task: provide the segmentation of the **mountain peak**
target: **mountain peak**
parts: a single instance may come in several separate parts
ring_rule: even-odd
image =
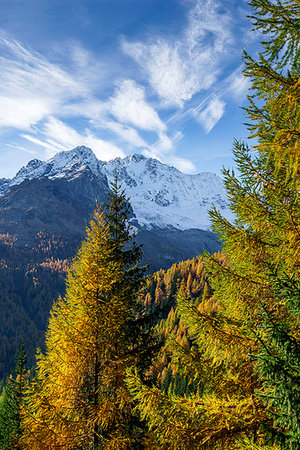
[[[135,153],[133,154],[128,156],[124,159],[127,160],[129,162],[136,162],[145,161],[147,159],[144,155]]]
[[[75,148],[57,153],[55,156],[64,153],[72,155],[77,155],[78,157],[85,158],[96,158],[95,154],[94,153],[91,148],[84,146],[77,146]]]
[[[90,147],[89,147],[82,145],[83,146],[78,146],[72,149],[75,151],[82,152],[94,153],[93,152]]]
[[[83,146],[79,146],[71,150],[63,151],[57,153],[50,159],[46,161],[43,161],[36,159],[31,160],[26,166],[21,168],[13,179],[8,184],[11,186],[17,185],[27,179],[31,179],[47,177],[51,179],[60,178],[64,178],[69,179],[78,176],[83,170],[90,169],[90,171],[96,175],[99,175],[99,162],[92,150],[90,148]],[[0,191],[0,195],[5,193],[7,189],[5,183],[4,185],[5,189],[2,189],[3,192]]]
[[[81,163],[94,166],[97,165],[98,161],[93,151],[88,147],[83,146],[79,146],[70,150],[62,151],[55,154],[51,159],[46,162],[52,164],[57,164],[60,166],[73,162],[74,164],[76,159],[78,163]]]

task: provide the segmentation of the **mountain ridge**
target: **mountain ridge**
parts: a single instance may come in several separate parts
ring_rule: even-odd
[[[21,168],[11,180],[4,180],[0,186],[0,198],[7,194],[16,186],[27,180],[47,178],[52,180],[63,179],[67,181],[73,180],[81,176],[83,172],[89,172],[91,177],[95,177],[103,184],[112,180],[116,171],[122,186],[130,199],[134,214],[139,226],[149,229],[156,227],[172,227],[182,230],[194,228],[205,230],[210,230],[210,224],[207,211],[214,203],[227,219],[232,217],[222,180],[215,173],[205,172],[197,174],[184,174],[174,167],[162,163],[155,159],[146,157],[140,154],[135,154],[105,162],[97,159],[92,150],[88,147],[80,146],[71,150],[60,152],[47,161],[43,161],[35,159],[29,162],[26,166]]]

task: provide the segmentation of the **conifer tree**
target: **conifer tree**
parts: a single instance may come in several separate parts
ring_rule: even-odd
[[[181,315],[197,344],[201,356],[194,360],[192,352],[181,355],[187,368],[190,364],[194,369],[195,382],[204,385],[201,395],[190,395],[180,398],[163,394],[157,389],[151,389],[143,384],[135,373],[128,378],[128,383],[142,413],[156,433],[161,448],[256,449],[278,448],[297,449],[300,445],[299,425],[300,353],[299,319],[300,191],[299,163],[300,147],[300,80],[299,76],[300,28],[300,0],[252,0],[250,4],[253,10],[252,21],[256,30],[260,30],[266,35],[258,62],[245,53],[245,75],[251,79],[252,89],[246,113],[249,119],[249,129],[256,142],[252,149],[242,142],[235,142],[234,154],[239,173],[238,178],[232,171],[224,170],[225,185],[236,220],[231,224],[215,210],[211,213],[213,227],[223,241],[224,256],[206,256],[205,266],[214,292],[212,298],[207,298],[197,307],[182,295],[178,305]]]
[[[30,388],[28,401],[23,413],[24,436],[22,442],[23,448],[109,449],[143,448],[144,430],[137,415],[133,411],[132,402],[124,381],[126,369],[135,365],[142,379],[151,354],[151,331],[147,331],[143,323],[142,308],[137,296],[144,279],[145,268],[139,266],[142,250],[134,243],[134,236],[128,224],[129,204],[116,179],[112,185],[106,209],[102,212],[98,206],[87,230],[87,238],[83,243],[68,274],[66,293],[53,307],[46,337],[46,353],[38,355],[37,378]]]
[[[2,392],[0,403],[0,448],[3,449],[17,448],[17,441],[20,437],[22,433],[21,426],[21,408],[24,398],[26,382],[26,378],[28,378],[28,368],[26,367],[27,361],[27,353],[25,352],[23,342],[18,352],[16,360],[16,365],[12,375],[7,380]]]

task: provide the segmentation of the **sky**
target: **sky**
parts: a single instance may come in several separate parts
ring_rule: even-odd
[[[246,106],[249,81],[243,77],[242,49],[255,56],[259,46],[260,37],[252,31],[248,17],[249,11],[246,0],[0,0],[0,177],[10,178],[31,159],[49,159],[58,152],[82,145],[90,147],[98,158],[105,161],[135,153],[140,153],[176,167],[187,174],[210,171],[220,174],[222,166],[233,167],[232,148],[234,139],[246,139],[248,132],[243,124],[246,120],[242,107]]]

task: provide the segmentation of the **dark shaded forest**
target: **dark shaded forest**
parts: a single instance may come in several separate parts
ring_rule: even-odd
[[[22,247],[18,246],[15,238],[8,235],[0,235],[0,293],[1,297],[0,308],[1,321],[0,326],[0,378],[7,376],[14,365],[14,358],[22,340],[28,352],[30,365],[34,364],[34,357],[37,346],[43,348],[44,344],[44,336],[51,307],[54,299],[64,292],[66,271],[70,260],[70,255],[75,254],[78,245],[72,241],[68,242],[59,238],[40,233],[36,238],[34,246]]]

